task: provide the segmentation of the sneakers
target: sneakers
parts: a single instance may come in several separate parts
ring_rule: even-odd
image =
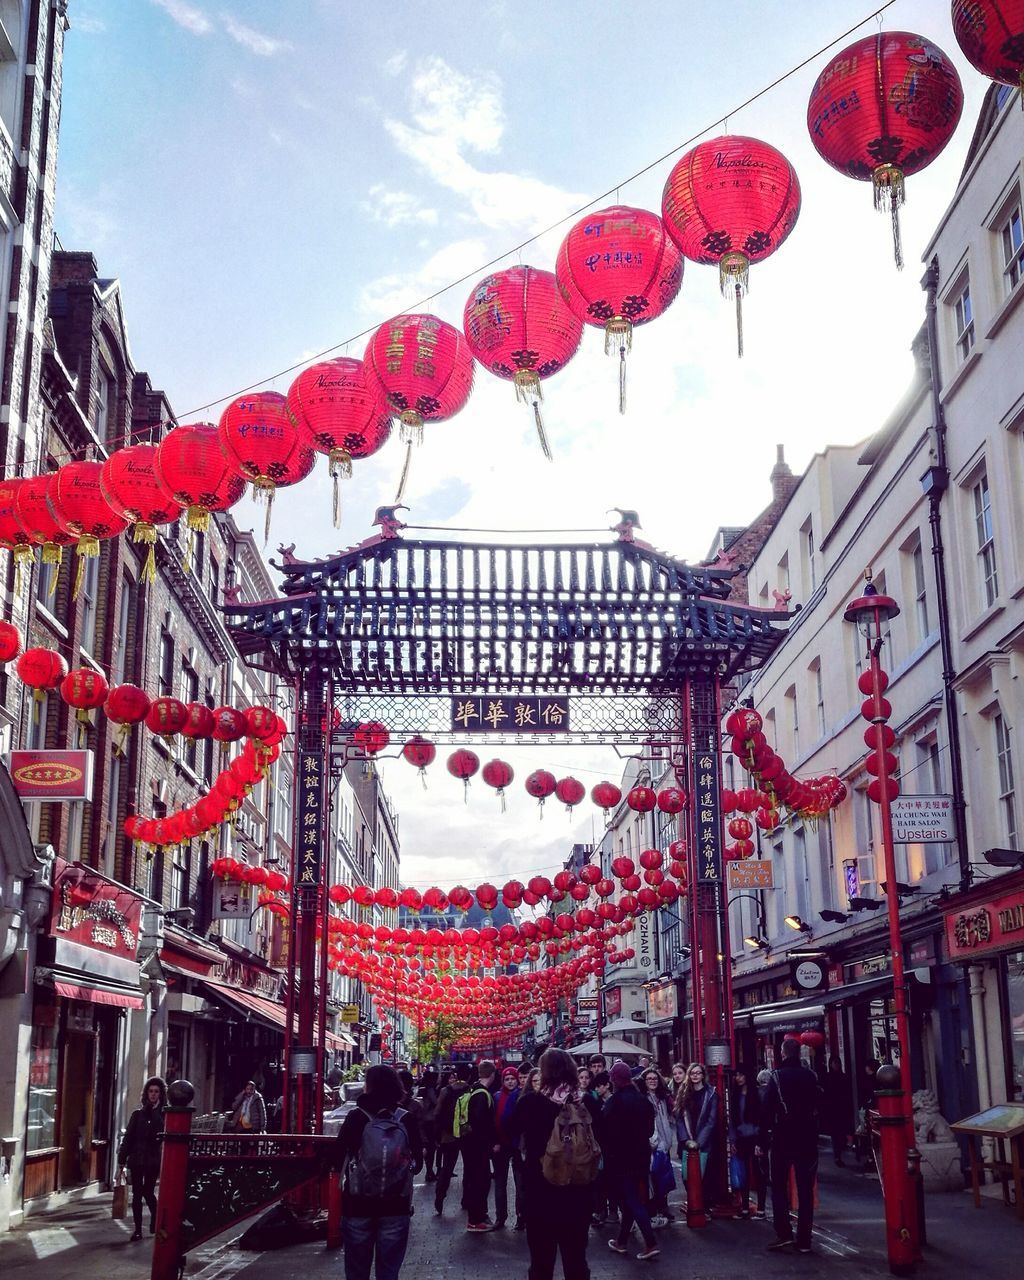
[[[131,1242],[140,1241],[143,1239],[141,1228],[136,1228],[132,1234],[130,1238]]]
[[[636,1255],[637,1259],[642,1261],[651,1260],[660,1254],[660,1249],[656,1244],[643,1250]]]
[[[668,1223],[668,1218],[661,1214],[651,1217],[651,1224],[653,1228],[660,1228],[666,1226]]]
[[[483,1233],[493,1231],[494,1225],[487,1219],[477,1223],[467,1223],[466,1232],[477,1233]]]
[[[812,1254],[812,1249],[810,1245],[796,1245],[796,1252],[800,1254]]]
[[[786,1250],[792,1247],[794,1243],[792,1237],[774,1240],[766,1247],[770,1251],[781,1251]]]
[[[608,1239],[608,1248],[619,1254],[626,1254],[627,1250],[626,1246],[624,1244],[620,1244],[617,1239]]]
[[[751,1212],[751,1217],[755,1219],[759,1219],[763,1220],[766,1216],[766,1211],[762,1209],[758,1209]]]

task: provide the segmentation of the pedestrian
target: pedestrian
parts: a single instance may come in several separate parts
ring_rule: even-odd
[[[395,1068],[403,1091],[399,1106],[411,1115],[415,1123],[422,1145],[423,1139],[424,1117],[424,1110],[422,1102],[416,1097],[416,1085],[411,1071],[406,1068]]]
[[[607,1071],[608,1069],[606,1058],[603,1054],[595,1054],[590,1057],[588,1065],[592,1075]]]
[[[407,1248],[411,1213],[414,1175],[422,1166],[422,1141],[414,1115],[402,1107],[403,1085],[396,1070],[386,1065],[372,1065],[366,1071],[364,1091],[342,1125],[338,1138],[338,1162],[342,1167],[342,1226],[346,1280],[369,1280],[375,1262],[376,1280],[397,1280]]]
[[[674,1214],[669,1210],[667,1197],[676,1188],[671,1160],[675,1129],[670,1110],[671,1096],[659,1071],[652,1066],[647,1069],[642,1079],[643,1093],[654,1112],[655,1126],[651,1139],[650,1180],[651,1189],[649,1203],[653,1227],[662,1227],[674,1219]]]
[[[495,1100],[494,1113],[494,1143],[492,1155],[495,1204],[495,1229],[502,1229],[506,1224],[508,1213],[508,1176],[511,1167],[515,1198],[516,1230],[525,1230],[525,1218],[523,1213],[522,1160],[514,1128],[514,1114],[521,1095],[518,1072],[514,1066],[507,1066],[501,1074],[502,1086]]]
[[[852,1097],[848,1078],[843,1070],[841,1060],[833,1055],[829,1060],[826,1074],[822,1083],[823,1099],[823,1118],[830,1137],[835,1165],[844,1166],[843,1156],[847,1148],[847,1139],[851,1125]]]
[[[594,1200],[592,1218],[592,1226],[603,1227],[609,1217],[615,1218],[617,1211],[610,1195],[608,1175],[606,1166],[603,1107],[612,1092],[609,1074],[605,1071],[600,1071],[593,1076],[591,1093],[584,1097],[594,1100],[591,1110],[595,1136],[602,1151],[601,1165],[594,1186]]]
[[[525,1061],[518,1066],[518,1077],[519,1087],[521,1091],[526,1091],[530,1075],[533,1069],[532,1063]]]
[[[254,1081],[249,1080],[235,1097],[232,1106],[232,1128],[237,1133],[265,1133],[267,1129],[267,1112],[265,1103],[261,1093],[257,1089]]]
[[[534,1067],[529,1073],[525,1092],[535,1092],[539,1089],[540,1073],[539,1068]]]
[[[757,1198],[757,1207],[752,1216],[764,1220],[767,1194],[770,1184],[770,1161],[769,1156],[770,1136],[764,1124],[766,1095],[772,1072],[766,1068],[757,1073],[758,1116],[759,1130],[755,1140],[754,1161],[757,1174],[756,1192]]]
[[[434,1068],[428,1068],[422,1075],[417,1087],[416,1094],[421,1107],[419,1120],[424,1149],[425,1182],[431,1183],[436,1181],[435,1162],[439,1163],[438,1146],[437,1111],[440,1088],[440,1079]]]
[[[652,1136],[655,1128],[655,1111],[634,1086],[629,1067],[624,1062],[616,1062],[609,1073],[613,1094],[605,1104],[602,1115],[602,1132],[605,1139],[604,1160],[610,1196],[619,1207],[621,1215],[618,1234],[608,1241],[609,1248],[620,1254],[626,1253],[630,1234],[635,1222],[643,1236],[644,1248],[636,1255],[639,1260],[652,1259],[660,1254],[647,1205]]]
[[[757,1184],[757,1172],[755,1150],[758,1141],[760,1108],[759,1094],[752,1073],[748,1067],[741,1065],[736,1067],[730,1097],[730,1182],[732,1190],[739,1192],[741,1203],[740,1216],[745,1217],[749,1215],[749,1191],[752,1181]]]
[[[589,1093],[591,1089],[592,1073],[588,1067],[579,1067],[578,1071],[579,1089],[581,1093]]]
[[[675,1100],[674,1108],[677,1124],[680,1149],[684,1150],[688,1142],[695,1142],[700,1155],[700,1170],[703,1178],[706,1170],[718,1120],[719,1102],[717,1091],[707,1085],[705,1067],[700,1063],[692,1063],[687,1069],[686,1079]],[[685,1182],[686,1169],[684,1157],[683,1177]]]
[[[161,1077],[153,1077],[146,1081],[140,1100],[140,1106],[132,1112],[117,1151],[119,1165],[127,1169],[132,1189],[132,1208],[134,1227],[131,1241],[142,1240],[143,1201],[150,1210],[150,1233],[155,1235],[157,1206],[154,1191],[159,1172],[161,1153],[160,1137],[164,1126],[163,1112],[166,1105],[166,1085]]]
[[[528,1280],[552,1280],[556,1258],[560,1253],[564,1280],[589,1280],[590,1272],[586,1257],[593,1196],[593,1183],[597,1173],[600,1155],[588,1111],[578,1098],[578,1072],[570,1053],[551,1047],[541,1056],[538,1088],[521,1097],[516,1107],[513,1130],[522,1139],[526,1232],[530,1258]]]
[[[648,1069],[653,1065],[653,1059],[648,1055],[640,1055],[637,1064],[632,1070],[632,1078],[636,1081],[640,1080]]]
[[[467,1232],[485,1232],[494,1229],[487,1211],[491,1180],[491,1159],[494,1143],[494,1100],[489,1089],[496,1074],[494,1062],[484,1059],[478,1066],[476,1079],[468,1090],[460,1096],[456,1104],[453,1132],[459,1140],[463,1167],[463,1206],[467,1212]]]
[[[447,1085],[440,1090],[436,1115],[438,1142],[438,1162],[434,1201],[435,1214],[442,1217],[444,1204],[460,1155],[460,1143],[454,1131],[455,1116],[459,1098],[469,1090],[470,1069],[467,1064],[459,1064],[452,1072]]]
[[[790,1212],[789,1178],[791,1169],[795,1178],[797,1198],[797,1227],[795,1243],[797,1253],[810,1253],[813,1218],[813,1199],[817,1160],[819,1089],[816,1074],[800,1062],[800,1042],[795,1039],[782,1041],[780,1067],[772,1073],[766,1090],[762,1126],[769,1136],[773,1222],[777,1239],[768,1247],[774,1250],[789,1249],[794,1243]]]

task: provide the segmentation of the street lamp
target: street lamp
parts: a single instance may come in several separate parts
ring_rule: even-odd
[[[900,1099],[891,1099],[891,1090],[883,1086],[892,1111],[903,1116],[903,1141],[882,1146],[889,1159],[883,1162],[882,1174],[889,1266],[896,1275],[911,1272],[920,1258],[919,1155],[915,1147],[911,1102],[910,1043],[898,894],[890,893],[887,898],[895,1018],[899,1053]],[[870,723],[863,737],[869,751],[865,768],[874,777],[868,788],[868,799],[879,806],[886,883],[897,884],[891,804],[899,793],[899,784],[893,776],[899,762],[890,750],[897,739],[888,722],[892,709],[884,695],[890,679],[880,665],[880,653],[885,637],[885,624],[901,612],[895,599],[879,594],[867,569],[863,594],[848,605],[843,618],[858,628],[865,640],[868,667],[858,678],[858,689],[866,696],[861,715]]]
[[[789,914],[784,919],[786,925],[792,929],[806,935],[811,935],[813,931],[812,926],[802,920],[800,916],[796,914]]]

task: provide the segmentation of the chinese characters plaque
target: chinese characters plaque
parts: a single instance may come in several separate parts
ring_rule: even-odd
[[[718,884],[722,879],[720,793],[717,751],[694,751],[694,826],[696,846],[697,882]]]
[[[322,820],[324,773],[324,761],[322,755],[311,752],[298,752],[298,871],[296,884],[300,888],[318,888],[321,882],[322,870]]]
[[[484,697],[459,697],[451,699],[451,726],[453,731],[475,733],[563,733],[569,731],[569,701],[567,697],[554,697],[488,696]]]

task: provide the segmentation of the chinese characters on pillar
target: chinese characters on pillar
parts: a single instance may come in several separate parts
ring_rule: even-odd
[[[322,870],[322,822],[324,767],[323,755],[311,752],[298,752],[298,766],[297,855],[298,859],[296,885],[300,888],[318,888],[321,882]]]
[[[451,699],[451,726],[453,731],[476,733],[563,733],[569,731],[569,701],[567,697],[459,697]]]
[[[720,883],[722,879],[720,797],[718,761],[717,752],[696,750],[694,754],[694,824],[696,848],[697,880],[704,883]]]

